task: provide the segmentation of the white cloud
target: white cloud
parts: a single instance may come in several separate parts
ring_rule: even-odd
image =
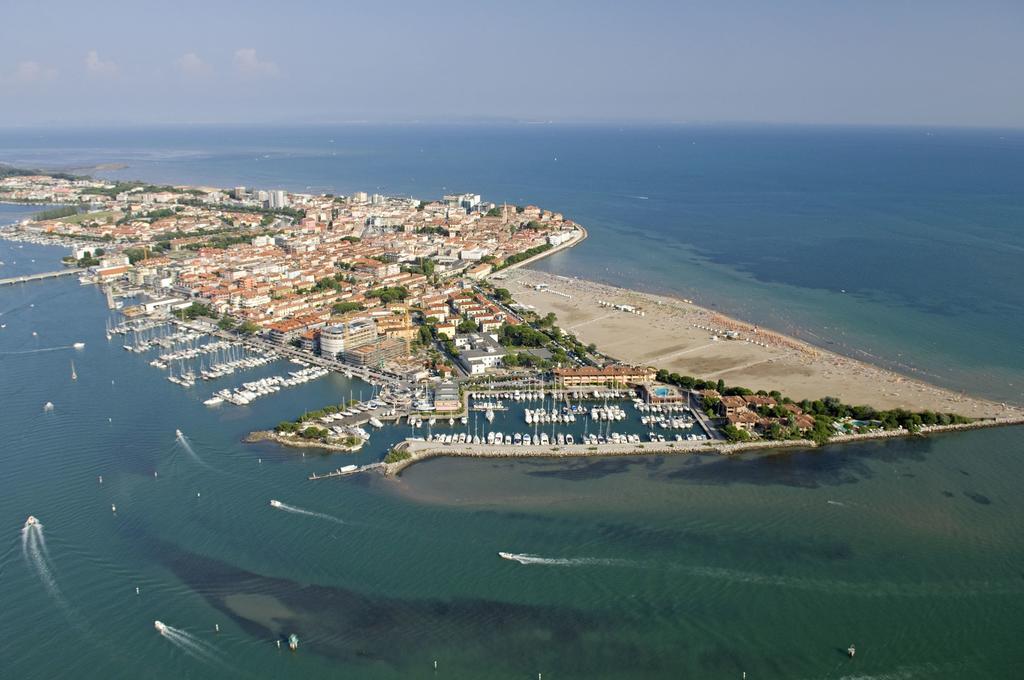
[[[85,63],[87,72],[92,76],[103,77],[112,77],[118,75],[118,66],[112,61],[105,61],[100,58],[96,50],[90,50],[86,56]]]
[[[9,80],[19,83],[37,83],[49,81],[55,79],[57,75],[57,70],[53,67],[45,65],[35,61],[22,61],[16,67]]]
[[[266,61],[260,60],[254,48],[243,48],[237,50],[234,55],[234,64],[239,73],[246,76],[261,77],[276,77],[279,73],[279,69],[276,63],[272,61]]]
[[[193,52],[188,52],[180,57],[176,62],[177,67],[182,74],[191,77],[201,77],[209,74],[211,70],[210,66],[197,55]]]

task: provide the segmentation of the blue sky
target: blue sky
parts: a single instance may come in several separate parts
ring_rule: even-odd
[[[201,122],[305,122],[491,119],[581,121],[585,120],[1024,126],[1024,2],[985,1],[735,2],[476,1],[270,2],[107,0],[96,3],[51,0],[47,2],[7,2],[0,13],[0,125]]]

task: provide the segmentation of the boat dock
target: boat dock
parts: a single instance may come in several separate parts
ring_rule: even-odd
[[[87,270],[83,268],[70,268],[61,270],[14,277],[0,279],[0,286],[11,285],[33,281],[49,279],[79,274]]]
[[[322,479],[343,477],[357,474],[362,472],[366,472],[376,470],[384,471],[386,465],[382,462],[378,462],[357,467],[354,469],[348,469],[345,467],[339,468],[331,472],[319,474],[314,473],[309,476],[308,480],[313,481]]]

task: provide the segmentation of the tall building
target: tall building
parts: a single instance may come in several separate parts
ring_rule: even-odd
[[[338,357],[342,354],[373,343],[377,340],[377,331],[375,323],[372,319],[364,317],[355,319],[347,323],[327,327],[321,330],[320,337],[320,352],[322,356]]]
[[[321,330],[319,342],[320,352],[322,356],[336,357],[345,350],[345,329],[343,325],[326,327]]]
[[[243,200],[246,196],[246,188],[243,186],[236,186],[233,191],[233,195],[236,200]]]
[[[287,207],[288,203],[286,191],[281,190],[276,190],[269,192],[269,208],[282,208]]]

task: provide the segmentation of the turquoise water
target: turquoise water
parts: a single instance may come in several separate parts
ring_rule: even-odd
[[[356,456],[337,457],[240,442],[245,433],[369,389],[334,375],[241,407],[203,407],[210,390],[285,371],[285,362],[185,391],[103,334],[107,315],[102,293],[71,278],[0,289],[0,515],[10,538],[0,546],[0,632],[5,644],[0,676],[21,678],[254,677],[623,678],[718,677],[785,678],[900,677],[1014,677],[1024,657],[1016,634],[1024,622],[1023,501],[1015,482],[1024,474],[1024,427],[781,454],[556,461],[436,460],[410,468],[397,482],[372,476],[309,483],[308,474],[377,458],[406,430],[386,430]],[[876,359],[1007,400],[1020,395],[1022,156],[1020,133],[825,130],[396,128],[0,133],[0,159],[44,163],[130,162],[118,175],[164,181],[390,191],[428,196],[452,189],[565,210],[592,230],[584,245],[541,263],[548,269],[681,294],[845,349],[866,348]],[[0,276],[55,269],[60,249],[0,242]],[[40,518],[45,547],[35,534],[22,547],[21,527],[30,513]],[[295,631],[303,642],[297,655],[278,650],[274,640]],[[172,641],[153,630],[155,618],[193,636]],[[0,221],[25,213],[20,207],[0,206]],[[527,556],[522,564],[496,557],[499,550]],[[269,507],[272,497],[290,505],[290,512]],[[850,642],[859,648],[854,662],[843,655]]]
[[[106,311],[101,292],[66,279],[0,288],[0,382],[4,387],[0,412],[0,516],[9,529],[0,559],[5,677],[309,677],[590,678],[739,677],[775,678],[877,676],[947,678],[1012,676],[1022,660],[1016,637],[1024,616],[1023,539],[1018,527],[1024,508],[1015,480],[1023,473],[1022,427],[781,455],[536,461],[437,460],[413,467],[396,482],[373,476],[309,483],[308,473],[330,469],[349,459],[240,443],[245,432],[341,398],[365,386],[332,376],[240,407],[205,408],[206,389],[183,390],[104,334]],[[19,530],[30,512],[44,524],[45,568],[23,554]],[[43,269],[63,252],[1,242],[0,261],[33,259]],[[179,647],[152,629],[156,618],[195,637]],[[389,431],[351,461],[378,458],[398,431]],[[274,640],[294,631],[303,641],[297,654],[278,650]],[[496,557],[498,550],[532,556],[525,565]],[[852,641],[860,651],[852,663],[842,653]],[[269,507],[271,497],[290,505],[291,513]],[[79,380],[69,380],[73,358]]]

